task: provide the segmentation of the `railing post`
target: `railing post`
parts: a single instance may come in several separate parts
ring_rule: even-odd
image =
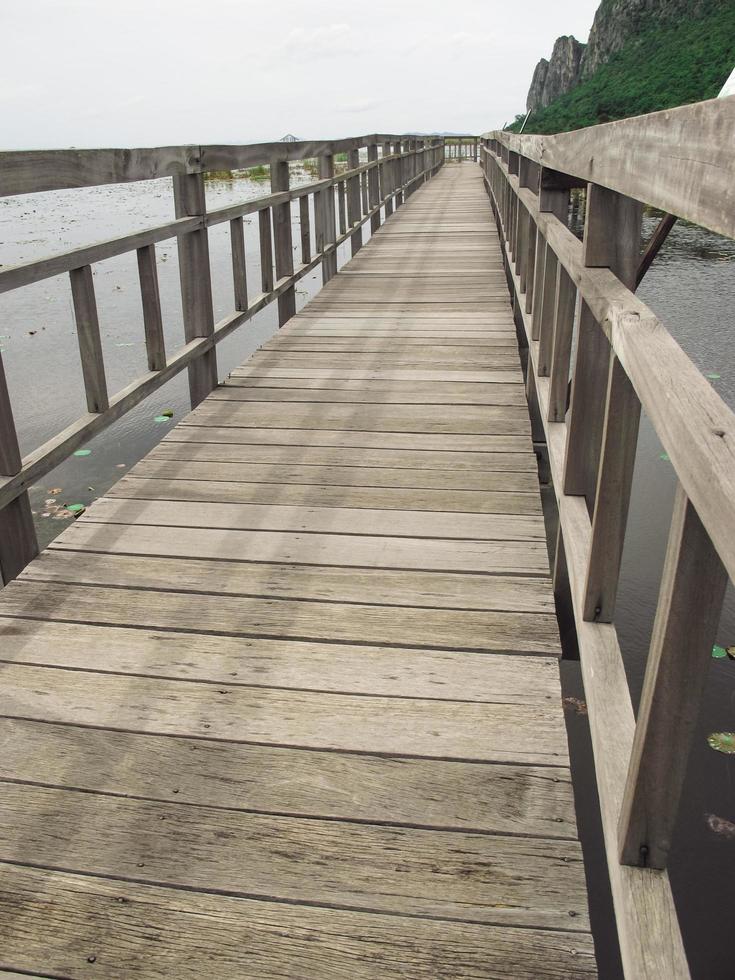
[[[334,191],[334,187],[331,185],[321,191],[321,210],[323,226],[323,234],[324,248],[334,244],[336,240]],[[322,259],[322,270],[323,284],[327,283],[337,272],[337,262],[336,249]],[[319,174],[321,179],[331,179],[334,175],[334,158],[332,152],[328,152],[319,157]]]
[[[161,371],[166,365],[166,356],[156,259],[155,245],[148,245],[137,249],[137,259],[141,292],[148,365],[150,371]],[[236,308],[247,309],[247,293],[244,281],[244,244],[242,256],[243,270],[243,285],[245,289],[245,306]],[[233,269],[235,262],[234,234],[233,236]],[[236,277],[235,296],[237,301],[238,294]],[[234,219],[239,222],[242,229],[242,219]]]
[[[214,331],[214,319],[207,228],[203,227],[179,237],[178,242],[179,270],[185,340],[189,342],[198,338],[211,336]],[[176,217],[195,216],[204,216],[206,212],[204,178],[202,173],[174,175],[173,182]],[[189,364],[188,370],[191,405],[195,407],[208,395],[217,384],[217,371],[216,352],[214,346]]]
[[[299,198],[299,220],[300,228],[301,260],[302,264],[306,264],[310,262],[311,258],[311,241],[310,224],[309,195],[305,194]]]
[[[272,213],[275,259],[275,273],[277,279],[292,276],[294,272],[291,218],[291,205],[288,201],[272,207]],[[288,161],[274,161],[270,165],[271,179],[271,191],[275,193],[288,191],[290,182]],[[291,286],[278,297],[279,326],[283,326],[295,313],[295,287]]]
[[[379,179],[377,163],[378,159],[378,148],[377,143],[369,143],[368,150],[368,162],[377,164],[368,171],[368,187],[369,193],[368,204],[371,211],[376,208],[379,201]],[[380,213],[378,209],[370,218],[371,233],[375,233],[380,228],[381,222]]]
[[[583,616],[586,621],[612,622],[622,556],[637,443],[640,414],[640,402],[626,373],[611,350],[608,349],[603,422],[592,525],[592,537],[583,604]],[[588,221],[593,218],[585,234],[585,263],[589,266],[608,266],[628,288],[634,288],[640,249],[642,207],[637,201],[591,184],[588,190]]]
[[[358,174],[347,179],[347,212],[349,227],[354,228],[355,224],[360,221],[361,215],[360,188],[360,178]],[[351,248],[351,256],[355,256],[362,246],[363,242],[362,235],[362,227],[355,229],[350,238]],[[359,150],[355,149],[348,152],[348,166],[352,171],[360,166]]]
[[[702,698],[728,576],[692,505],[680,484],[677,490],[657,608],[618,830],[621,863],[662,869],[666,866],[691,743]]]
[[[258,211],[261,276],[261,286],[263,294],[272,293],[274,286],[273,259],[271,217],[270,209],[266,207]]]
[[[6,584],[17,576],[24,567],[37,556],[39,551],[28,493],[23,492],[0,510],[0,584]],[[21,471],[22,463],[2,359],[0,353],[0,477],[13,477]]]

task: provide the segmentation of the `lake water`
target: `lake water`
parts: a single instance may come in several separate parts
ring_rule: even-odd
[[[735,661],[713,660],[684,792],[670,869],[677,906],[694,977],[709,980],[732,978],[731,883],[735,878],[735,836],[727,835],[715,818],[735,822],[735,758],[710,750],[705,739],[710,732],[735,730]],[[67,276],[62,276],[0,296],[0,341],[23,453],[36,447],[86,411]],[[735,405],[735,312],[728,300],[735,286],[735,244],[687,225],[677,225],[639,291],[702,371],[721,375],[711,382],[729,406]],[[171,181],[160,181],[0,199],[0,262],[6,266],[153,225],[173,218]],[[660,459],[662,448],[645,417],[642,422],[616,620],[634,702],[638,706],[675,489],[672,464]],[[42,547],[67,523],[47,501],[87,504],[103,493],[188,410],[188,390],[185,372],[89,443],[90,456],[67,460],[30,492]],[[94,272],[109,390],[114,392],[147,370],[135,254],[98,263]],[[580,828],[587,856],[592,911],[602,979],[620,977],[601,846],[596,794],[586,718],[569,705],[568,718]],[[156,246],[168,352],[183,345],[175,242]],[[217,347],[220,378],[243,360],[278,327],[274,303]],[[233,310],[228,226],[224,223],[209,230],[216,320]],[[269,184],[242,179],[207,183],[208,205],[216,207],[268,194]],[[250,295],[259,291],[257,218],[245,218]],[[735,644],[735,601],[729,589],[717,641],[724,646]],[[564,695],[584,700],[578,664],[562,662]],[[296,304],[299,309],[322,284],[318,268],[298,283]],[[173,410],[173,422],[154,422],[164,410]],[[314,179],[296,170],[295,181]],[[340,264],[347,257],[348,246],[340,247]],[[646,217],[647,234],[656,222]]]

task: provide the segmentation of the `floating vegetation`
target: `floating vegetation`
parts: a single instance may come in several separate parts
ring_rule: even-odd
[[[707,741],[710,747],[715,750],[725,754],[735,754],[735,733],[731,732],[721,732],[717,733],[713,733],[708,736]]]
[[[705,373],[705,377],[711,380],[719,380],[721,377],[721,375],[717,373],[713,372]]]
[[[709,813],[705,815],[705,822],[708,828],[715,834],[726,839],[735,839],[735,823],[729,820],[720,817],[714,814]]]
[[[735,660],[735,645],[732,645],[725,647],[715,644],[712,649],[712,659],[726,659]]]
[[[568,710],[580,715],[587,715],[588,711],[586,701],[573,697],[563,697],[563,703],[564,709]]]
[[[165,423],[171,421],[171,416],[164,414],[154,417],[154,422],[159,423]]]
[[[663,461],[667,462],[671,461],[669,456],[666,452],[662,452],[659,456],[659,459]]]
[[[87,449],[79,449],[72,454],[77,457],[85,457],[91,455],[91,450]]]
[[[77,517],[84,513],[86,509],[85,505],[78,503],[74,503],[72,504],[65,504],[65,509],[71,514]]]
[[[173,417],[174,413],[174,411],[170,409],[165,409],[159,414],[163,417],[169,418],[169,419]]]

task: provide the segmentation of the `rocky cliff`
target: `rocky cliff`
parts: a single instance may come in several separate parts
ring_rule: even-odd
[[[536,111],[547,106],[558,97],[570,91],[581,81],[592,76],[615,53],[621,50],[629,39],[653,23],[662,25],[674,22],[681,18],[695,19],[712,6],[712,0],[603,0],[596,13],[587,44],[583,44],[570,36],[562,36],[556,40],[550,61],[542,58],[535,69],[527,99],[527,111]]]
[[[559,96],[574,87],[580,79],[580,63],[586,46],[571,36],[562,36],[556,40],[550,60],[541,59],[535,69],[527,100],[527,112],[547,106]]]

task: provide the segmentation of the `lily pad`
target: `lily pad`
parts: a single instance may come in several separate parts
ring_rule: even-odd
[[[72,504],[66,504],[65,506],[66,510],[73,514],[78,516],[85,512],[86,508],[85,505],[78,503]]]
[[[172,418],[174,414],[174,411],[170,409],[164,409],[160,414],[160,415],[168,418]]]
[[[663,461],[669,462],[670,458],[668,454],[664,452],[663,452],[659,455],[659,459]]]
[[[719,380],[721,377],[721,375],[717,373],[713,372],[710,372],[705,375],[705,377],[711,380]]]
[[[711,653],[713,659],[726,659],[728,655],[727,650],[723,647],[718,645],[714,645],[712,649],[712,655]]]
[[[77,457],[85,457],[91,455],[91,450],[87,449],[79,449],[72,454]]]
[[[170,417],[165,415],[159,415],[154,418],[154,422],[159,423],[165,423],[170,421]]]
[[[707,739],[709,746],[715,750],[727,754],[735,754],[735,733],[731,732],[721,732],[710,734]]]

